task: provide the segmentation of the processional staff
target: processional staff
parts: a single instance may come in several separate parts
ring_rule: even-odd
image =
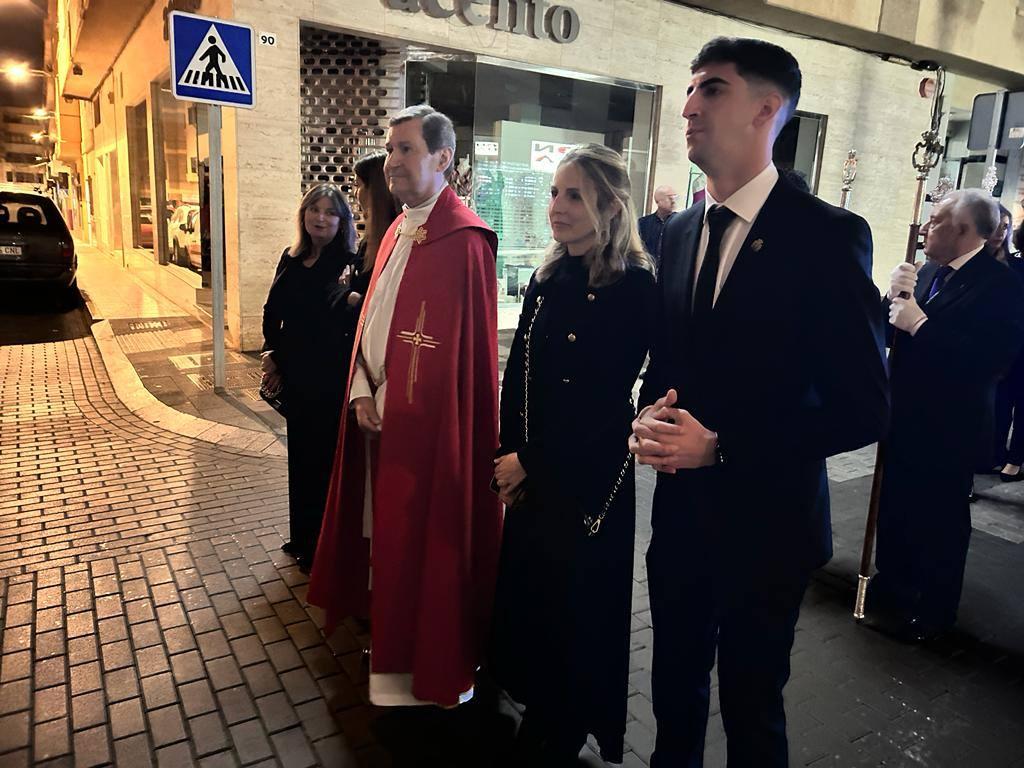
[[[849,209],[849,203],[850,193],[857,174],[857,152],[854,148],[848,151],[847,158],[843,166],[842,183],[839,207],[845,210]]]
[[[919,239],[925,183],[932,169],[937,165],[943,154],[943,144],[940,139],[941,101],[944,89],[945,73],[942,67],[935,69],[935,89],[933,95],[930,126],[916,144],[912,157],[912,163],[917,173],[917,182],[912,219],[909,229],[905,260],[909,265],[915,262]],[[870,579],[874,542],[876,535],[885,452],[884,439],[877,443],[876,456],[858,578],[856,598],[853,615],[855,619],[863,619],[867,588]],[[890,348],[890,359],[895,353],[895,337]],[[932,201],[937,202],[937,194],[932,194]]]

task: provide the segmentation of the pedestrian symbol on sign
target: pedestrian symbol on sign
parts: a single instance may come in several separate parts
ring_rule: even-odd
[[[207,33],[193,55],[188,65],[178,81],[178,86],[194,86],[231,93],[249,94],[249,90],[235,63],[223,42],[215,25],[211,24]]]

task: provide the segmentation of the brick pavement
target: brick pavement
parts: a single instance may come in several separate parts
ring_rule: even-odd
[[[307,766],[387,765],[391,762],[372,709],[365,704],[365,674],[359,628],[349,624],[327,645],[318,629],[318,612],[305,608],[305,579],[278,550],[286,522],[285,461],[167,433],[136,418],[116,400],[92,339],[0,347],[0,623],[3,627],[0,667],[0,765],[96,766],[110,764]],[[1024,662],[1020,601],[1008,587],[1021,560],[1018,543],[976,531],[965,593],[965,632],[925,648],[902,647],[851,622],[851,567],[865,493],[865,457],[848,456],[833,465],[844,479],[833,483],[837,524],[837,557],[832,569],[813,581],[798,628],[792,682],[786,692],[794,766],[1024,766]],[[647,765],[655,734],[650,698],[651,627],[642,555],[650,538],[649,507],[654,476],[640,471],[627,767]],[[707,746],[707,766],[723,766],[725,743],[715,690]],[[1013,520],[1020,498],[1001,499],[1014,489],[983,489]],[[420,743],[399,731],[397,741],[422,757]],[[446,758],[434,753],[419,765],[448,766]],[[1000,619],[1001,631],[994,635],[978,631]]]
[[[115,398],[92,339],[0,348],[0,623],[4,633],[0,662],[0,765],[176,765],[345,766],[380,761],[367,733],[368,708],[361,706],[362,653],[359,639],[345,627],[327,645],[304,603],[306,579],[278,550],[286,517],[286,472],[284,460],[236,451],[163,432],[134,417]]]

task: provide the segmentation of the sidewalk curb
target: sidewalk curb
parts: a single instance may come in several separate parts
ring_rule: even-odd
[[[253,430],[224,424],[200,418],[178,411],[162,402],[146,389],[137,373],[117,341],[108,320],[94,319],[99,313],[85,290],[81,290],[87,311],[92,319],[90,330],[100,350],[100,354],[117,396],[129,411],[150,424],[182,436],[194,438],[223,447],[248,451],[274,457],[285,457],[288,452],[275,433]]]

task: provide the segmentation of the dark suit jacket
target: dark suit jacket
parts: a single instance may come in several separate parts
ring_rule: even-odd
[[[978,458],[990,450],[995,383],[1008,370],[1024,340],[1024,288],[1015,273],[983,250],[950,276],[943,288],[928,302],[927,296],[938,265],[930,261],[920,268],[915,296],[928,318],[914,336],[888,328],[895,342],[891,359],[893,392],[892,427],[887,447],[893,459],[942,471],[971,472]],[[889,301],[883,301],[883,309],[887,314]]]
[[[703,223],[703,201],[674,217],[666,228],[660,274],[660,321],[640,399],[647,406],[672,386],[679,392],[679,406],[688,410],[708,428],[717,431],[726,464],[710,468],[659,475],[653,515],[655,531],[674,532],[682,548],[709,549],[727,567],[804,569],[822,564],[831,556],[831,533],[825,457],[878,441],[887,427],[888,395],[879,294],[870,279],[872,238],[865,220],[797,190],[781,178],[754,222],[715,304],[709,329],[699,342],[692,336],[691,307],[695,258]]]

